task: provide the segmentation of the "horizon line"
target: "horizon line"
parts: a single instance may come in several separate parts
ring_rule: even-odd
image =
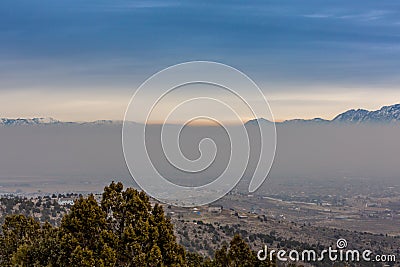
[[[49,120],[50,122],[42,124],[61,123],[75,123],[79,124],[92,123],[106,122],[113,123],[122,123],[126,122],[131,123],[151,125],[184,125],[197,126],[208,125],[206,126],[215,125],[219,124],[215,122],[205,123],[198,123],[198,122],[186,124],[181,122],[178,122],[165,124],[159,121],[147,122],[147,123],[132,121],[121,119],[99,119],[91,121],[82,121],[60,120],[56,119],[51,116],[35,116],[33,117],[16,117],[12,118],[8,117],[0,117],[0,120]],[[281,123],[300,120],[300,121],[304,121],[321,120],[329,122],[334,120],[338,116],[349,111],[356,110],[364,110],[370,112],[377,111],[385,107],[389,107],[393,106],[400,105],[400,103],[394,103],[396,104],[380,106],[381,108],[374,110],[369,110],[360,108],[354,109],[356,108],[349,109],[336,115],[336,116],[331,119],[326,119],[321,117],[305,118],[298,118],[271,120],[263,117],[255,118],[250,118],[242,119],[242,123],[245,124],[252,121],[265,120],[276,123]],[[230,120],[224,121],[224,125],[241,125],[237,123],[234,123]]]

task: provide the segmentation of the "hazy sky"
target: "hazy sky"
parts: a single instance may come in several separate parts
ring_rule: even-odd
[[[183,1],[57,0],[2,0],[0,6],[0,117],[20,117],[49,116],[64,120],[122,119],[130,97],[136,88],[151,75],[170,65],[193,60],[210,60],[229,64],[248,74],[262,89],[269,100],[276,120],[319,117],[330,118],[349,108],[377,109],[381,106],[400,102],[400,2],[396,1],[219,1]]]

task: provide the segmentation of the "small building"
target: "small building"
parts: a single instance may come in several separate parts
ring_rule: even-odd
[[[243,214],[239,214],[237,215],[239,219],[247,219],[248,217],[248,216]]]
[[[209,206],[208,208],[208,212],[213,213],[221,213],[223,209],[223,206],[217,205],[213,206]]]
[[[66,205],[73,205],[74,203],[74,199],[72,198],[59,198],[58,200],[58,204],[63,206]]]

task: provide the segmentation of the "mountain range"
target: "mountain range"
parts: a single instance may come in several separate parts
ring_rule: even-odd
[[[122,125],[123,121],[121,120],[99,120],[91,122],[67,122],[58,120],[51,118],[20,118],[14,119],[4,118],[0,118],[0,126],[10,126],[31,125],[67,125],[65,124],[72,125]]]
[[[317,124],[340,123],[354,124],[369,123],[396,123],[400,122],[400,103],[388,106],[383,106],[380,110],[370,111],[363,109],[351,109],[340,114],[331,120],[321,119],[323,118],[305,119],[294,119],[281,122],[277,122],[277,124]],[[23,118],[14,119],[4,118],[0,118],[0,126],[34,125],[46,125],[65,124],[88,125],[119,125],[123,123],[123,121],[113,120],[100,120],[92,122],[64,122],[51,118],[33,118],[29,119]],[[255,124],[272,123],[269,120],[262,118],[250,120],[245,125],[251,125]]]
[[[286,120],[282,122],[277,122],[277,124],[317,124],[340,123],[352,124],[373,123],[396,123],[400,122],[400,104],[396,104],[388,106],[383,106],[380,110],[370,111],[363,109],[352,109],[344,112],[338,115],[331,120],[321,119],[323,118],[305,119],[298,119]],[[269,120],[262,118],[250,120],[245,124],[250,125],[260,123],[272,123]]]
[[[14,119],[4,118],[0,118],[0,125],[8,126],[25,125],[32,125],[51,124],[58,124],[63,123],[63,122],[56,120],[52,118],[34,118],[28,119],[22,118]]]
[[[385,106],[378,110],[372,111],[361,109],[355,110],[353,109],[345,112],[335,117],[332,121],[341,122],[355,123],[370,122],[384,122],[388,123],[393,122],[400,122],[400,104],[397,104],[389,106]]]

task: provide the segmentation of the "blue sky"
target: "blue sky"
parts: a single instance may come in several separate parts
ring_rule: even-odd
[[[50,116],[67,120],[121,119],[130,96],[138,85],[152,74],[171,65],[192,60],[208,60],[221,62],[235,67],[249,75],[263,90],[271,102],[276,119],[323,117],[329,118],[348,108],[364,108],[375,109],[382,105],[400,102],[400,3],[396,1],[118,1],[92,0],[88,1],[66,0],[2,0],[0,6],[0,117],[17,117]]]

